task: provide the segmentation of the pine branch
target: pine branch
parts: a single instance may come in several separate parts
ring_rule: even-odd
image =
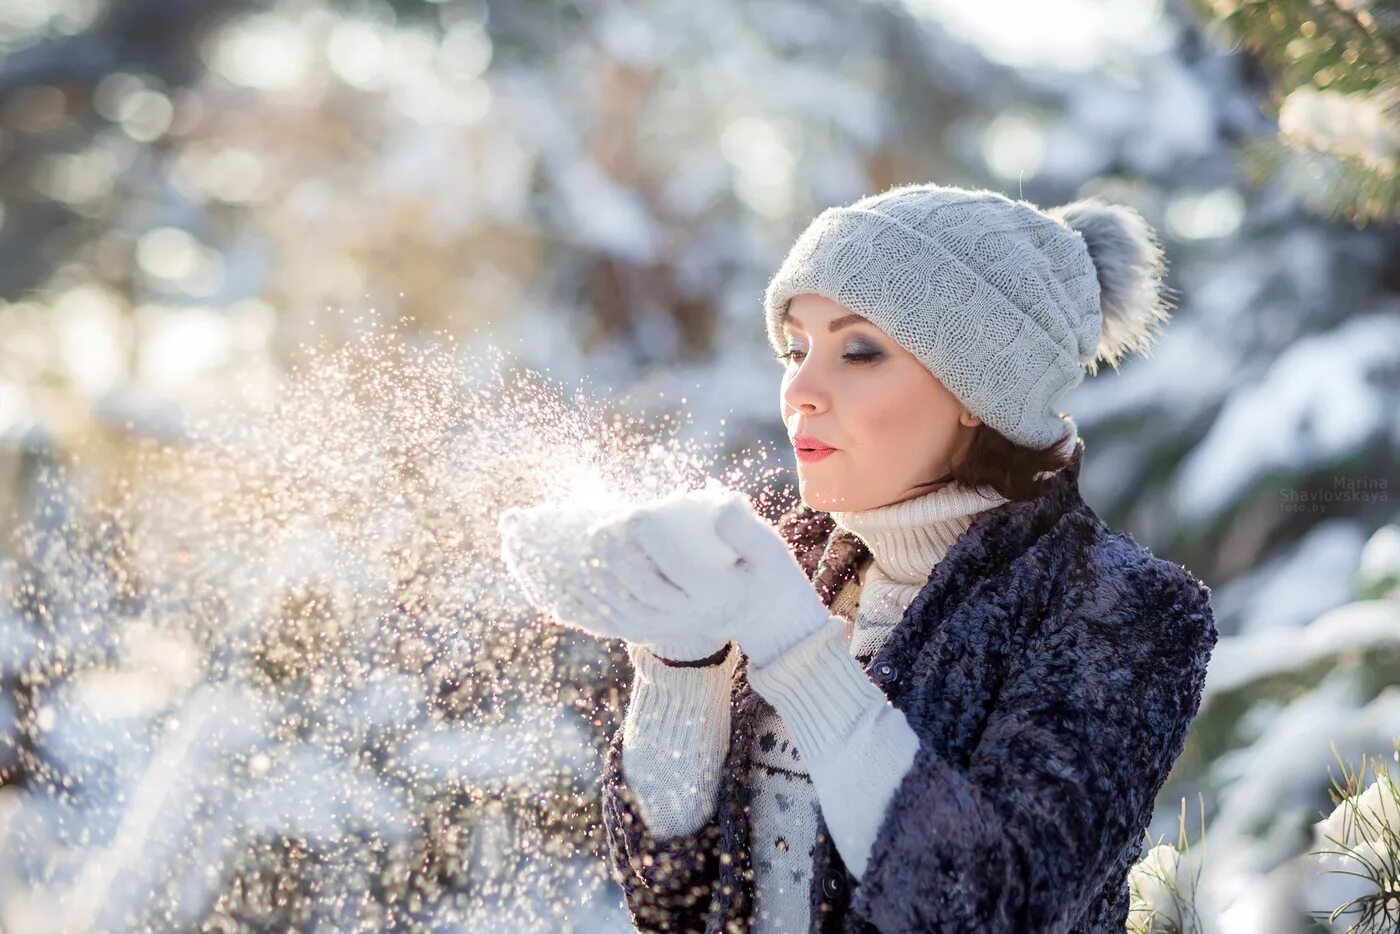
[[[1365,92],[1400,80],[1400,17],[1388,10],[1352,9],[1334,0],[1193,0],[1192,4],[1203,19],[1220,24],[1229,38],[1260,59],[1270,73],[1276,103],[1297,87],[1308,85],[1346,92]]]
[[[1389,222],[1400,217],[1400,157],[1391,142],[1400,132],[1388,133],[1364,122],[1339,129],[1335,113],[1355,110],[1365,116],[1379,114],[1380,127],[1396,127],[1400,116],[1400,12],[1389,6],[1368,7],[1338,0],[1189,0],[1195,10],[1259,60],[1270,80],[1270,102],[1284,126],[1281,138],[1249,140],[1241,150],[1242,170],[1258,186],[1278,177],[1313,210],[1333,219],[1346,219],[1358,226]],[[1325,119],[1299,133],[1294,114],[1321,111]]]
[[[1247,178],[1255,185],[1261,186],[1276,178],[1290,191],[1300,196],[1309,207],[1334,220],[1347,220],[1360,228],[1373,223],[1388,223],[1400,218],[1400,172],[1393,161],[1388,167],[1375,165],[1355,156],[1315,149],[1302,149],[1271,137],[1248,140],[1241,148],[1241,166]]]

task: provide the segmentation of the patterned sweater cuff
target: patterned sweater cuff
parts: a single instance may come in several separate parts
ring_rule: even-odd
[[[749,668],[750,684],[768,699],[785,723],[807,765],[827,826],[848,870],[858,878],[863,877],[874,844],[890,804],[914,762],[921,743],[901,710],[892,706],[851,655],[843,640],[844,622],[835,620],[764,668]]]
[[[628,645],[635,673],[624,725],[621,767],[628,783],[636,793],[643,816],[656,839],[661,840],[697,831],[715,812],[723,762],[729,746],[732,678],[741,654],[733,651],[720,663],[703,667],[677,667],[664,664],[644,645]]]
[[[772,704],[784,721],[804,759],[811,762],[843,744],[866,718],[889,705],[884,693],[871,681],[844,643],[845,621],[834,618],[766,666],[749,665],[748,678],[751,685]]]

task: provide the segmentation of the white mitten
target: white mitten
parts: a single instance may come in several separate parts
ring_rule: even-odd
[[[620,513],[581,515],[574,510],[545,507],[506,511],[500,522],[507,563],[533,603],[566,624],[600,636],[648,644],[662,657],[678,660],[700,659],[717,651],[729,640],[737,641],[755,665],[766,665],[832,619],[778,531],[758,514],[743,493],[706,491],[677,495]]]
[[[600,523],[591,533],[594,551],[633,595],[668,613],[674,624],[712,637],[737,641],[755,665],[765,666],[833,618],[777,530],[757,513],[743,493],[727,492],[718,497],[684,506],[670,500],[640,508],[624,516]],[[709,509],[708,527],[739,560],[717,560],[702,523],[695,520],[696,507]]]
[[[728,640],[704,629],[698,620],[673,612],[666,591],[672,587],[660,579],[653,568],[639,575],[631,564],[623,568],[613,563],[611,556],[622,552],[612,547],[619,509],[585,509],[561,503],[505,510],[498,523],[506,565],[532,604],[561,623],[603,638],[619,638],[646,646],[669,660],[694,660],[714,655]],[[718,539],[711,524],[717,500],[713,491],[672,496],[658,503],[675,536],[686,538],[697,559],[717,564],[733,563],[738,557]]]

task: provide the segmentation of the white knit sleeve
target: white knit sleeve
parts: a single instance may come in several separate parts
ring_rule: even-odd
[[[851,654],[843,639],[845,623],[834,620],[762,668],[749,663],[748,681],[773,706],[788,728],[809,773],[834,844],[852,875],[862,877],[888,805],[914,761],[920,743],[903,712],[893,707]]]
[[[666,666],[647,646],[628,644],[628,652],[634,667],[634,681],[623,727],[622,774],[638,797],[642,815],[657,841],[696,832],[716,814],[723,762],[729,747],[732,679],[741,654],[734,645],[721,663],[699,667]]]

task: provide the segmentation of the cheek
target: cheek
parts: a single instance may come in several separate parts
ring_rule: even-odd
[[[922,372],[902,372],[885,379],[869,382],[854,394],[847,412],[865,448],[891,460],[924,462],[931,453],[944,449],[955,425],[958,409],[957,402],[937,387],[929,385]]]
[[[846,414],[854,432],[863,442],[862,446],[873,450],[886,449],[907,440],[911,428],[919,419],[906,383],[900,380],[888,379],[869,381],[851,394]]]
[[[907,439],[911,429],[914,425],[914,413],[896,403],[890,405],[872,406],[862,420],[862,432],[869,441],[885,446],[902,438]]]

